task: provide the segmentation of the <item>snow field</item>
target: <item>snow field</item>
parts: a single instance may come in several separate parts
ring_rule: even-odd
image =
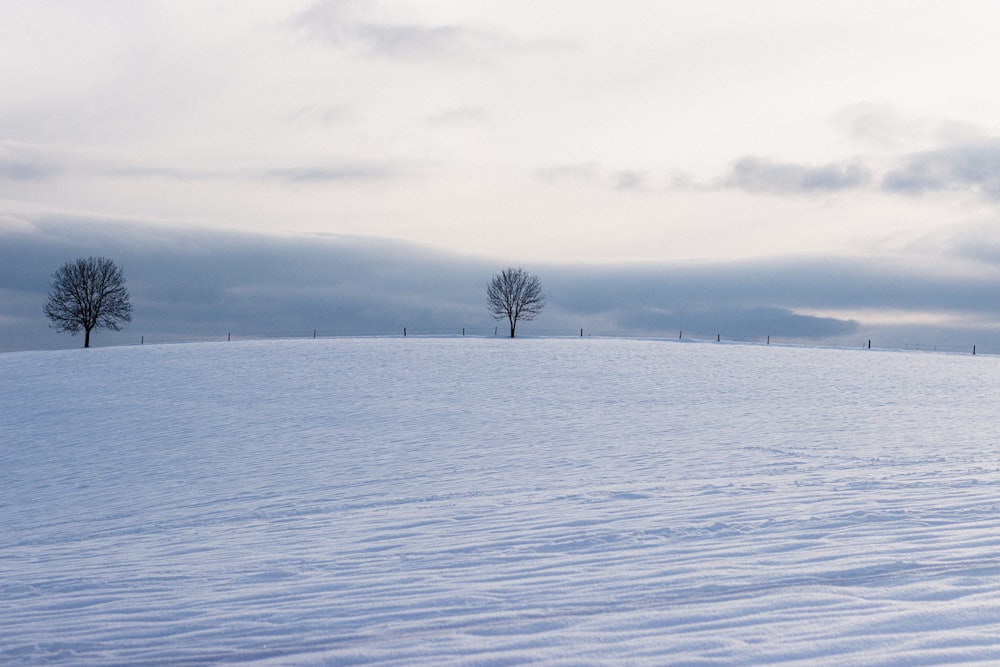
[[[1000,661],[1000,422],[1000,360],[992,357],[616,339],[307,339],[0,354],[0,664],[127,664],[245,662],[284,664],[989,664]]]

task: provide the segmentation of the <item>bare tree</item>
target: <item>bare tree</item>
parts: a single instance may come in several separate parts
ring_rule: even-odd
[[[514,339],[516,326],[519,320],[529,321],[534,319],[541,311],[545,304],[545,297],[541,290],[541,283],[537,276],[528,273],[521,268],[510,267],[495,275],[487,287],[487,304],[490,313],[497,321],[507,317],[510,327],[510,337]]]
[[[52,290],[44,307],[44,313],[53,322],[51,326],[61,332],[69,332],[74,335],[83,329],[85,333],[85,347],[90,347],[90,334],[92,330],[104,328],[116,331],[120,330],[122,322],[130,322],[132,308],[121,267],[105,257],[90,257],[65,264],[53,274]]]

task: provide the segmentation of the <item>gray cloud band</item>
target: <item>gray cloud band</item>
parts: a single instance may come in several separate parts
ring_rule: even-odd
[[[195,336],[235,330],[254,335],[298,335],[318,329],[326,334],[392,334],[403,328],[430,333],[487,332],[494,327],[483,306],[486,280],[506,259],[490,260],[452,255],[417,245],[365,238],[333,235],[270,237],[240,233],[173,230],[87,219],[48,218],[0,231],[0,283],[3,287],[3,349],[30,348],[33,337],[49,333],[40,311],[53,269],[77,256],[106,255],[123,264],[135,307],[132,331]],[[965,272],[931,274],[922,265],[887,266],[874,259],[802,257],[775,261],[753,260],[696,264],[531,266],[541,277],[551,306],[533,326],[540,333],[570,333],[584,327],[590,333],[668,335],[681,328],[705,334],[724,331],[735,336],[779,336],[816,341],[854,336],[865,327],[864,317],[848,315],[882,309],[924,315],[929,312],[966,320],[969,334],[995,321],[1000,308],[1000,278],[994,272],[974,278]],[[923,323],[925,339],[946,335]],[[808,314],[824,311],[849,314],[829,317]]]

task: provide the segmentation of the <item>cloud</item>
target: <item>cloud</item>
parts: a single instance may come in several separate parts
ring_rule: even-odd
[[[378,22],[367,18],[368,12],[358,3],[339,0],[320,0],[302,11],[293,21],[295,27],[302,30],[311,37],[338,47],[353,47],[372,54],[398,58],[432,58],[457,52],[463,43],[471,39],[464,29],[454,26],[441,26],[429,27],[411,23]]]
[[[722,180],[723,187],[740,189],[751,193],[784,195],[828,193],[874,187],[885,193],[909,196],[948,191],[970,192],[990,201],[1000,200],[1000,139],[992,136],[945,145],[939,148],[904,155],[892,160],[891,166],[878,177],[872,168],[859,159],[817,166],[781,162],[750,156],[739,159]]]
[[[911,195],[950,190],[968,190],[990,200],[1000,200],[1000,139],[992,137],[976,141],[959,143],[933,150],[911,154],[899,159],[896,165],[885,174],[882,180],[882,188],[890,192]]]
[[[382,164],[346,163],[338,165],[306,165],[265,169],[221,170],[200,170],[153,166],[117,166],[105,168],[102,173],[109,176],[138,179],[161,179],[183,181],[239,180],[250,181],[261,180],[303,185],[371,181],[378,181],[390,178],[395,174],[389,167]]]
[[[697,310],[676,310],[664,311],[649,308],[628,314],[621,319],[621,324],[626,328],[644,332],[680,332],[686,327],[689,334],[709,336],[713,333],[728,338],[757,339],[780,335],[792,339],[824,339],[845,336],[856,333],[859,329],[858,321],[798,314],[788,309],[768,307],[738,307]]]
[[[646,172],[636,171],[620,171],[615,176],[616,181],[615,184],[615,190],[630,191],[641,190],[645,186],[647,178]]]
[[[21,217],[14,215],[6,215],[0,214],[0,236],[6,233],[18,233],[35,232],[38,230],[33,223]]]
[[[841,312],[883,310],[947,313],[959,317],[969,313],[997,319],[1000,308],[1000,275],[993,273],[935,270],[918,262],[907,264],[876,259],[831,257],[792,257],[788,258],[633,266],[548,268],[547,291],[570,311],[581,313],[655,314],[672,313],[690,314],[723,313],[761,314],[761,309],[777,309],[793,313],[828,311]],[[684,328],[692,328],[677,319],[672,323]]]
[[[917,116],[904,113],[891,104],[884,102],[867,101],[841,109],[833,115],[834,122],[844,130],[849,138],[860,141],[883,150],[896,153],[936,144],[948,144],[980,138],[989,134],[984,128],[962,120],[929,116]]]
[[[626,169],[615,171],[606,170],[596,163],[571,163],[549,166],[537,170],[536,175],[540,180],[548,182],[577,182],[591,187],[595,186],[621,192],[646,192],[651,190],[648,171],[632,169]]]
[[[37,147],[27,144],[5,141],[0,143],[0,179],[12,181],[46,181],[54,177],[60,170],[54,166],[53,160]]]
[[[139,220],[133,224],[56,213],[34,221],[34,227],[0,228],[0,284],[10,291],[0,307],[0,349],[75,346],[76,342],[50,332],[40,310],[54,269],[79,256],[106,255],[123,265],[135,312],[132,325],[116,337],[145,335],[147,342],[181,336],[188,339],[231,333],[247,336],[303,335],[317,328],[321,334],[396,334],[406,325],[413,332],[452,333],[478,324],[482,333],[493,326],[480,301],[489,271],[468,261],[414,245],[345,236],[323,235],[273,237],[241,233],[154,228]]]
[[[292,26],[312,38],[339,48],[351,48],[366,54],[398,60],[420,61],[431,60],[449,60],[463,64],[497,54],[541,51],[566,48],[567,44],[552,40],[527,40],[505,31],[461,24],[427,25],[413,21],[386,19],[376,16],[378,7],[373,4],[338,0],[319,0],[299,13],[292,21]]]
[[[588,182],[602,178],[599,167],[596,163],[590,162],[588,163],[574,163],[560,164],[542,168],[536,171],[537,175],[541,180],[548,181],[574,180]]]
[[[9,143],[0,143],[0,179],[27,181],[79,176],[137,179],[154,179],[189,182],[226,180],[249,181],[270,181],[298,184],[340,183],[387,180],[397,173],[386,164],[375,162],[337,162],[276,167],[201,169],[131,161],[112,154],[106,154],[93,151],[68,151],[52,147]],[[61,167],[50,166],[58,163]]]
[[[887,163],[889,167],[875,168],[869,159],[855,158],[844,162],[812,165],[776,161],[755,156],[745,156],[735,162],[721,182],[723,187],[740,189],[752,193],[775,194],[811,194],[873,188],[885,193],[908,196],[947,191],[969,192],[991,201],[1000,200],[1000,138],[986,135],[981,128],[953,121],[907,120],[883,105],[860,105],[841,112],[841,121],[847,125],[852,135],[874,142],[881,136],[881,147],[895,149],[902,145],[934,139],[937,146],[930,149],[881,158],[878,162]]]
[[[536,175],[544,181],[576,180],[582,183],[595,184],[622,192],[644,192],[713,191],[719,188],[743,190],[752,194],[807,195],[839,192],[867,188],[875,183],[874,170],[858,160],[816,166],[774,161],[753,156],[747,156],[737,160],[726,174],[714,184],[700,184],[688,175],[676,172],[661,186],[656,185],[647,170],[633,169],[607,170],[595,162],[554,165],[537,170]]]
[[[250,336],[343,335],[400,334],[404,326],[412,333],[491,335],[496,325],[484,308],[484,288],[491,275],[510,262],[449,254],[420,245],[344,235],[269,236],[217,231],[179,230],[151,226],[146,220],[111,221],[90,216],[36,212],[18,216],[11,225],[0,223],[0,350],[78,346],[78,341],[49,330],[41,310],[53,270],[78,256],[105,255],[123,265],[134,305],[134,321],[123,333],[102,333],[97,343],[145,341]],[[675,336],[680,329],[695,337],[721,334],[728,339],[852,340],[872,333],[864,318],[877,311],[892,311],[899,334],[909,317],[913,340],[946,339],[979,343],[983,352],[992,341],[1000,354],[1000,273],[953,272],[861,259],[803,257],[773,260],[635,265],[534,265],[524,267],[541,277],[549,304],[542,316],[525,329],[525,334],[571,334],[583,327],[589,334]]]
[[[182,181],[195,181],[216,180],[229,177],[227,173],[218,171],[174,168],[150,165],[146,166],[106,166],[98,171],[106,176],[139,179],[162,179]]]
[[[834,115],[833,121],[851,138],[885,149],[894,149],[902,144],[912,141],[925,130],[922,125],[903,117],[889,103],[866,101],[838,110]]]
[[[385,180],[392,177],[393,173],[387,166],[376,164],[351,163],[339,165],[307,165],[267,169],[215,170],[204,170],[154,166],[108,166],[95,170],[96,174],[118,178],[135,179],[155,179],[188,182],[230,180],[253,181],[270,181],[294,184],[313,184],[338,183]]]
[[[24,161],[19,161],[0,159],[0,179],[19,181],[41,181],[48,180],[55,174],[54,170],[41,164]]]
[[[988,265],[1000,270],[1000,229],[995,220],[988,219],[984,221],[953,225],[944,230],[932,233],[914,243],[914,250],[931,255],[940,254],[960,260],[970,260]]]
[[[368,52],[397,59],[454,57],[492,46],[491,42],[498,41],[491,34],[453,25],[428,27],[414,24],[392,24],[360,23],[353,27],[352,36]]]
[[[383,180],[391,177],[392,173],[388,167],[375,164],[346,164],[337,166],[307,166],[280,168],[266,171],[263,175],[265,179],[282,181],[287,183],[304,184],[317,184]]]
[[[816,166],[777,162],[748,155],[734,163],[724,182],[725,187],[735,188],[755,193],[792,194],[809,194],[825,192],[833,192],[864,187],[872,183],[872,173],[865,165],[856,161]]]

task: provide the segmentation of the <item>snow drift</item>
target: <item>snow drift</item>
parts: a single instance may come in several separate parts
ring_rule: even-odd
[[[283,664],[884,664],[993,663],[1000,659],[1000,360],[995,357],[614,339],[404,339],[282,340],[0,354],[0,663],[126,664],[248,662]]]

